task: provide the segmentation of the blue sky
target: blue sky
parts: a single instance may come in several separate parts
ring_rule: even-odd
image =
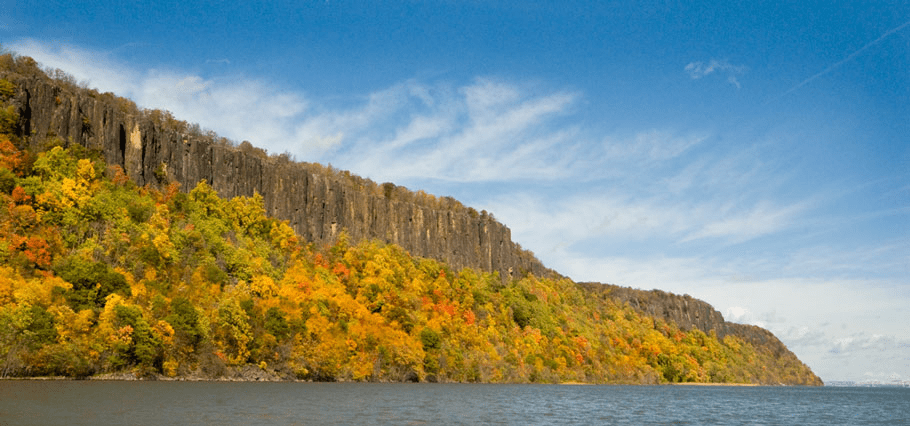
[[[598,281],[645,289],[657,288],[706,300],[732,321],[762,325],[775,333],[824,380],[910,380],[910,135],[910,4],[903,2],[759,2],[741,7],[730,2],[572,2],[445,1],[165,2],[69,2],[13,0],[0,14],[0,41],[3,47],[68,72],[92,87],[132,98],[142,107],[160,108],[238,141],[247,140],[274,153],[289,152],[299,160],[328,163],[380,182],[389,181],[442,196],[450,195],[473,207],[488,210],[512,229],[513,238],[548,265],[578,281]]]

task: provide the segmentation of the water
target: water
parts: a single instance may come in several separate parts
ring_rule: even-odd
[[[679,425],[724,424],[789,425],[875,424],[910,425],[910,388],[829,388],[662,386],[575,386],[541,385],[277,383],[62,381],[0,381],[0,425],[197,424],[242,424],[246,425],[301,424],[670,424]]]

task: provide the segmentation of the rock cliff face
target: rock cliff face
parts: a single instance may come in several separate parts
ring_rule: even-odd
[[[485,213],[479,213],[449,198],[441,199],[388,184],[378,185],[368,180],[318,165],[290,161],[284,156],[270,156],[246,142],[238,146],[159,111],[141,111],[130,101],[108,93],[102,94],[45,76],[29,58],[20,58],[17,72],[5,71],[2,76],[17,86],[12,102],[19,110],[21,132],[34,149],[56,138],[67,144],[78,144],[102,152],[109,165],[120,165],[138,185],[178,182],[183,190],[191,189],[204,179],[223,197],[263,195],[266,211],[274,217],[285,220],[306,240],[319,244],[332,244],[343,230],[352,240],[375,239],[400,245],[414,255],[442,260],[455,268],[469,267],[499,274],[503,279],[529,272],[541,277],[553,274],[533,256],[512,241],[509,229]]]
[[[655,318],[661,318],[674,322],[683,330],[697,329],[707,333],[714,332],[721,339],[729,335],[735,336],[751,344],[758,350],[770,352],[777,362],[779,371],[790,369],[796,370],[804,364],[772,333],[760,327],[750,325],[733,323],[725,321],[722,315],[709,304],[688,295],[678,295],[658,290],[649,291],[598,283],[578,283],[583,288],[595,295],[611,298],[621,303],[627,303],[630,307]],[[795,384],[814,385],[822,385],[821,379],[812,374],[799,378],[803,381]]]
[[[725,321],[720,313],[707,303],[687,295],[682,296],[658,290],[647,291],[599,283],[579,283],[579,285],[591,292],[608,296],[621,303],[627,303],[633,308],[655,318],[662,318],[673,321],[683,330],[698,329],[707,332],[714,330],[721,339],[731,332],[730,326],[735,325]]]

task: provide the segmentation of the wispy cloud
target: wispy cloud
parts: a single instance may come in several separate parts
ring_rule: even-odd
[[[746,66],[736,65],[732,64],[726,60],[720,60],[712,59],[706,63],[701,61],[691,62],[685,66],[685,70],[692,79],[699,79],[717,73],[726,77],[727,82],[738,88],[742,87],[737,77],[746,72]]]
[[[642,162],[650,164],[670,160],[679,156],[691,148],[704,141],[707,137],[699,135],[690,135],[680,136],[665,131],[653,130],[640,132],[627,139],[607,138],[604,142],[604,160],[611,161],[634,161],[639,164]]]
[[[125,96],[132,96],[140,84],[134,71],[113,60],[105,53],[57,43],[45,43],[34,40],[25,40],[5,46],[18,53],[27,55],[32,57],[44,67],[62,69],[79,80],[88,81],[92,86],[104,91],[110,91]]]
[[[136,70],[113,59],[106,53],[57,44],[52,45],[29,40],[10,45],[13,50],[31,56],[46,67],[63,69],[80,81],[87,81],[90,86],[130,98],[142,107],[167,109],[181,119],[216,130],[223,136],[238,140],[255,137],[257,144],[280,153],[295,147],[294,141],[300,139],[295,125],[307,110],[308,102],[302,95],[284,91],[260,81],[238,77],[207,79],[200,76],[166,69]],[[314,149],[325,149],[330,143],[314,143]]]
[[[757,238],[774,235],[794,226],[811,207],[804,203],[778,205],[768,201],[732,203],[724,198],[689,199],[689,194],[678,197],[656,195],[648,196],[637,196],[629,192],[589,187],[579,191],[568,191],[562,195],[550,193],[523,193],[499,196],[482,204],[485,209],[492,211],[512,228],[513,236],[523,243],[544,251],[557,269],[574,277],[585,279],[596,279],[596,274],[613,279],[615,275],[590,265],[572,267],[568,260],[587,256],[585,251],[593,248],[615,252],[630,244],[639,244],[643,241],[664,246],[663,252],[672,247],[681,250],[687,247],[722,247],[745,243]]]
[[[333,162],[379,179],[431,179],[456,182],[507,181],[519,179],[550,179],[564,175],[566,169],[565,148],[570,147],[572,128],[552,128],[547,124],[567,113],[573,106],[578,96],[572,93],[560,92],[529,95],[513,84],[482,78],[453,90],[441,84],[431,85],[409,82],[387,90],[360,105],[347,110],[328,112],[308,121],[309,130],[316,134],[342,135],[341,149],[330,154]],[[376,105],[376,99],[384,100]]]
[[[798,215],[807,210],[808,206],[803,203],[784,206],[771,204],[763,201],[752,207],[744,210],[740,210],[728,213],[728,206],[721,206],[720,217],[705,224],[695,231],[683,238],[683,242],[706,238],[730,238],[734,242],[740,242],[761,236],[775,233],[789,226]]]
[[[856,352],[877,351],[879,352],[906,348],[910,347],[910,339],[902,339],[891,336],[876,334],[855,333],[849,336],[838,338],[833,341],[830,347],[829,352],[833,354],[842,355],[846,355]]]

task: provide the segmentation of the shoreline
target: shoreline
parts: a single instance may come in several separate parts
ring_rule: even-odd
[[[749,383],[713,383],[691,382],[687,382],[685,383],[669,383],[666,385],[675,386],[702,386],[713,387],[717,386],[722,387],[749,387],[770,386],[778,387],[789,386],[787,385],[780,384],[774,385],[769,385]]]
[[[9,377],[0,378],[0,382],[5,381],[132,381],[153,382],[157,381],[172,382],[274,382],[301,383],[388,383],[423,384],[431,382],[378,382],[332,381],[320,382],[311,380],[285,379],[273,376],[269,377],[223,377],[211,378],[194,376],[169,377],[160,375],[145,377],[139,377],[131,373],[108,373],[105,374],[81,378],[61,376]],[[552,383],[473,383],[470,384],[505,384],[512,385],[517,384],[571,386],[686,386],[709,387],[784,387],[792,385],[776,384],[778,385],[746,383],[673,383],[651,384],[615,383],[591,383],[572,381]],[[441,384],[461,384],[470,382],[449,382]]]

